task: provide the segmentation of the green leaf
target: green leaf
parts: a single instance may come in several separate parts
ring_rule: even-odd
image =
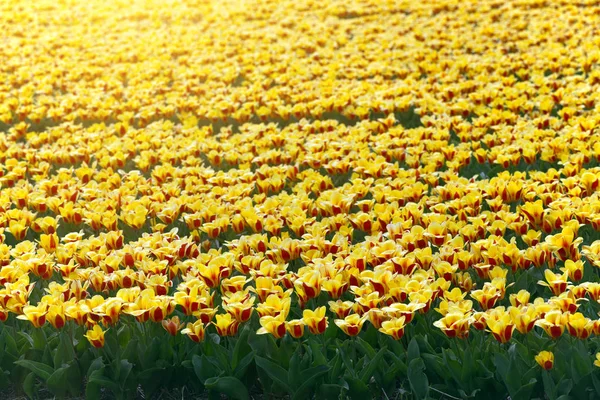
[[[82,385],[82,376],[79,364],[77,360],[73,360],[65,367],[67,368],[66,375],[66,383],[68,387],[68,392],[73,396],[78,398],[81,393]]]
[[[473,357],[473,354],[468,347],[461,354],[462,358],[462,362],[461,381],[464,382],[469,382],[473,376],[477,375],[475,368]]]
[[[301,356],[300,354],[301,346],[299,346],[294,353],[290,360],[289,365],[288,376],[290,381],[290,385],[294,390],[301,386],[303,382],[300,378],[299,374],[301,367]]]
[[[94,359],[90,365],[87,372],[87,377],[89,378],[93,372],[100,369],[104,367],[104,365],[102,357],[97,357],[99,358]]]
[[[27,396],[31,399],[35,398],[34,397],[35,391],[34,384],[35,386],[35,378],[36,374],[34,372],[30,372],[26,377],[22,384],[23,390]]]
[[[138,340],[136,339],[131,339],[127,344],[121,356],[121,358],[129,360],[138,360],[139,351],[138,346]]]
[[[249,352],[244,358],[241,359],[237,365],[236,369],[234,371],[234,376],[239,379],[242,379],[248,368],[254,360],[255,355],[254,351]]]
[[[31,336],[33,339],[33,347],[36,349],[40,350],[44,350],[46,347],[47,343],[47,339],[45,333],[43,329],[34,329],[32,332]]]
[[[240,361],[249,354],[252,350],[248,343],[249,329],[243,328],[233,350],[233,353],[231,359],[231,367],[234,371],[236,369]]]
[[[327,359],[323,353],[321,346],[317,341],[311,341],[310,344],[310,348],[312,352],[314,364],[319,365],[326,365],[328,364]]]
[[[600,395],[600,381],[596,378],[594,374],[591,375],[592,379],[592,382],[596,392],[596,395]]]
[[[410,363],[411,361],[420,357],[420,353],[419,346],[417,341],[414,337],[410,342],[408,346],[407,353],[407,363],[411,364]]]
[[[216,363],[221,371],[225,371],[227,375],[232,375],[232,367],[231,367],[229,355],[224,347],[217,344],[210,347],[213,351],[214,355],[208,359],[214,364]]]
[[[234,399],[240,400],[244,400],[249,399],[249,394],[247,389],[243,383],[239,379],[232,377],[215,377],[205,380],[205,387],[211,390],[214,390],[218,392],[226,395]]]
[[[433,354],[423,354],[422,357],[427,369],[433,370],[439,376],[444,380],[448,381],[451,377],[447,370],[447,366],[444,362],[441,357]]]
[[[345,379],[347,380],[349,386],[348,395],[350,398],[360,400],[368,398],[369,394],[369,387],[363,382],[360,379],[349,377]]]
[[[340,330],[335,323],[329,323],[324,333],[324,338],[328,340],[331,339],[335,339],[340,331]]]
[[[557,393],[562,396],[563,395],[569,395],[573,387],[573,382],[571,379],[565,378],[560,381],[557,386]],[[594,375],[590,374],[590,377]]]
[[[143,361],[143,368],[149,368],[154,366],[157,359],[159,358],[161,343],[158,337],[155,337],[150,344],[146,349],[140,348],[140,360]]]
[[[205,355],[200,356],[194,355],[192,359],[192,364],[196,375],[200,381],[204,384],[207,379],[214,377],[221,372],[212,367],[208,359]]]
[[[88,387],[90,383],[98,385],[98,386],[110,389],[116,395],[120,394],[120,389],[119,385],[110,379],[104,376],[103,371],[104,373],[104,368],[100,368],[102,369],[95,370],[90,376],[88,380]]]
[[[70,361],[75,359],[75,353],[71,339],[69,335],[65,332],[61,331],[59,334],[59,343],[55,351],[53,362],[54,362],[54,368],[58,368],[62,366],[66,363]]]
[[[66,393],[66,382],[67,384],[66,374],[69,367],[61,367],[55,371],[48,379],[46,383],[51,392],[55,395],[59,397],[64,397]]]
[[[502,379],[504,380],[506,376],[509,369],[510,362],[506,356],[500,353],[496,353],[494,357],[494,364],[496,367],[496,369]]]
[[[131,339],[131,330],[129,326],[127,325],[123,325],[118,331],[117,335],[118,337],[118,341],[121,348],[123,348],[127,346]]]
[[[329,380],[331,382],[337,381],[340,376],[341,372],[341,369],[343,365],[343,362],[339,354],[336,354],[329,364],[333,367],[330,369]]]
[[[555,400],[557,396],[556,395],[556,387],[552,378],[549,372],[543,369],[542,374],[542,379],[544,390],[545,393],[549,400]]]
[[[154,398],[153,394],[161,387],[164,387],[165,383],[163,382],[171,382],[173,375],[173,369],[168,369],[161,367],[157,367],[144,371],[136,376],[137,381],[141,384],[144,391],[145,396],[148,398]]]
[[[15,339],[10,335],[6,329],[4,329],[3,332],[3,336],[6,346],[4,350],[15,357],[19,357],[19,353]]]
[[[111,359],[116,359],[116,356],[120,350],[120,347],[117,338],[116,332],[109,330],[105,336],[105,340],[104,351],[109,355]]]
[[[357,336],[356,339],[356,343],[361,351],[372,359],[376,356],[376,352],[370,344],[361,338]]]
[[[320,365],[315,367],[309,368],[303,371],[300,375],[300,381],[304,383],[297,389],[292,398],[294,400],[309,398],[308,394],[318,378],[324,375],[328,372],[330,368],[322,365]]]
[[[380,365],[382,359],[387,349],[386,348],[382,348],[371,360],[367,365],[367,367],[362,371],[360,375],[360,379],[366,384],[368,384],[370,379],[373,375],[375,371]]]
[[[346,367],[347,372],[349,372],[352,378],[358,379],[358,377],[351,359],[348,356],[344,348],[340,347],[337,350],[339,355],[341,356],[343,362]]]
[[[34,348],[34,341],[32,337],[32,336],[27,333],[22,331],[18,331],[17,334],[26,340],[27,344],[28,343],[30,348]]]
[[[393,364],[395,368],[403,374],[406,375],[408,368],[405,362],[393,352],[389,350],[388,350],[386,354],[390,357],[392,358]]]
[[[256,352],[257,355],[267,355],[269,352],[269,344],[266,337],[268,335],[259,335],[254,332],[250,332],[248,335],[248,343],[252,349]]]
[[[258,367],[262,369],[272,380],[280,385],[289,393],[293,392],[292,391],[289,385],[288,374],[286,370],[271,361],[261,357],[255,356],[255,361]]]
[[[531,399],[531,394],[537,382],[536,378],[532,378],[528,383],[521,385],[520,389],[513,395],[511,395],[511,399],[518,400],[526,400]]]
[[[45,364],[39,362],[28,360],[18,360],[14,363],[25,368],[33,372],[40,378],[45,382],[50,378],[54,371],[53,368]]]
[[[0,390],[3,390],[9,388],[11,384],[9,377],[11,372],[7,371],[0,370]]]
[[[123,359],[118,363],[119,367],[118,369],[119,373],[117,378],[121,385],[123,387],[128,378],[133,367],[133,364],[128,361],[129,360]]]
[[[318,399],[322,398],[329,399],[336,399],[340,397],[342,390],[347,389],[347,385],[346,387],[340,385],[334,384],[321,384],[318,389],[316,398]]]
[[[85,389],[85,398],[88,400],[100,400],[102,395],[101,387],[98,383],[88,382]]]
[[[429,390],[429,383],[427,377],[423,372],[425,366],[421,358],[415,358],[410,361],[408,367],[408,379],[412,390],[415,396],[419,399],[423,399],[427,398]]]
[[[519,370],[516,362],[514,357],[509,363],[509,366],[505,376],[504,375],[504,380],[507,386],[509,392],[512,398],[517,398],[517,394],[525,389],[524,385],[522,384],[524,377]]]

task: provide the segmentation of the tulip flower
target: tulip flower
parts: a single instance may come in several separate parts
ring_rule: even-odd
[[[326,312],[326,307],[322,306],[313,311],[314,310],[303,310],[303,321],[308,327],[311,333],[316,335],[324,333],[328,325],[328,317],[325,316]]]
[[[506,343],[511,339],[515,326],[511,319],[510,315],[505,311],[501,308],[497,309],[487,315],[486,323],[490,331],[493,335],[496,340],[501,343]]]
[[[18,315],[17,318],[30,321],[35,328],[39,328],[44,325],[46,321],[47,309],[47,304],[41,303],[36,306],[29,305],[22,308],[23,315]]]
[[[296,339],[300,338],[304,335],[305,323],[302,319],[295,319],[286,322],[285,325],[287,331],[292,337]]]
[[[181,324],[178,316],[175,316],[170,319],[162,320],[161,323],[162,327],[172,336],[176,336],[177,332],[185,325],[182,322]]]
[[[352,314],[343,319],[337,319],[333,322],[349,336],[356,336],[361,330],[364,323],[368,317],[368,313],[361,317],[357,314]]]
[[[85,336],[93,347],[99,348],[103,347],[105,342],[105,331],[102,330],[100,326],[100,325],[95,324],[91,330],[88,330],[84,336]]]
[[[238,332],[239,322],[232,317],[231,314],[218,314],[215,316],[216,322],[213,322],[217,330],[217,333],[221,336],[233,336]]]
[[[541,327],[551,338],[556,339],[561,336],[564,331],[568,321],[568,316],[559,311],[560,310],[556,310],[545,313],[544,318],[540,319],[535,322],[535,325]]]
[[[467,315],[460,312],[452,312],[447,314],[441,319],[433,323],[434,326],[442,330],[443,333],[450,338],[455,337],[464,338],[468,336],[470,324],[471,324],[471,318]]]
[[[283,314],[279,314],[279,315],[275,317],[271,316],[265,316],[260,318],[261,328],[256,332],[259,334],[265,334],[269,333],[278,339],[284,336],[286,332],[286,323],[285,318],[287,317]]]
[[[193,323],[187,323],[186,327],[180,332],[186,335],[192,340],[197,343],[202,342],[205,336],[205,330],[203,322],[200,320],[198,320]]]
[[[543,368],[546,370],[549,370],[553,368],[554,362],[554,355],[552,352],[546,351],[542,351],[536,355],[535,358],[536,362]]]
[[[400,340],[404,333],[405,321],[404,317],[398,317],[400,318],[395,318],[388,321],[384,321],[379,331],[385,334],[390,336],[396,340]]]

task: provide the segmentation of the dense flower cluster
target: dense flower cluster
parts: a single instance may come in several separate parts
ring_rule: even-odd
[[[349,336],[359,335],[365,323],[398,340],[416,314],[433,315],[432,327],[452,338],[465,338],[475,330],[486,330],[501,344],[536,329],[555,339],[566,333],[582,340],[600,333],[600,321],[593,306],[600,298],[600,232],[599,27],[596,10],[565,1],[546,3],[535,0],[467,2],[370,1],[334,2],[255,1],[252,7],[225,0],[217,7],[203,1],[168,6],[159,1],[107,2],[8,1],[0,7],[0,21],[5,37],[0,68],[0,183],[0,321],[13,314],[39,328],[47,323],[60,330],[70,320],[88,328],[87,338],[94,347],[104,346],[104,331],[125,316],[160,323],[173,336],[179,332],[200,343],[208,330],[231,337],[256,314],[263,333],[278,337],[322,334],[333,323]],[[554,356],[546,351],[535,358],[544,369],[552,368]],[[40,301],[29,301],[36,290]]]

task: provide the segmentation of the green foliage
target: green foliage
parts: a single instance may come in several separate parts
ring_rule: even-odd
[[[593,399],[600,396],[600,370],[593,365],[592,357],[600,346],[595,339],[584,342],[566,335],[552,341],[535,329],[526,336],[516,334],[509,343],[500,344],[489,334],[471,329],[468,339],[450,339],[438,331],[423,333],[420,327],[426,316],[417,315],[403,338],[397,341],[369,326],[354,338],[343,337],[332,323],[323,335],[309,335],[297,340],[287,335],[278,341],[269,335],[257,335],[258,321],[252,320],[233,337],[219,337],[208,328],[204,342],[197,344],[182,335],[172,337],[158,324],[150,323],[142,325],[133,318],[124,317],[121,329],[108,329],[104,348],[95,349],[86,341],[73,340],[84,329],[70,322],[60,332],[46,326],[31,334],[20,329],[19,320],[9,320],[0,333],[0,388],[13,387],[29,398],[40,398],[40,393],[49,393],[59,399],[83,396],[89,399],[134,399],[140,390],[148,399],[158,394],[158,389],[187,387],[210,398],[250,399],[257,393],[293,399],[317,398],[334,399],[342,398],[363,399],[397,396],[419,399],[445,398],[452,399],[525,399],[536,398],[553,400],[571,398]],[[545,348],[555,353],[555,366],[547,372],[536,363],[535,355]],[[517,280],[518,285],[531,279],[522,274]]]

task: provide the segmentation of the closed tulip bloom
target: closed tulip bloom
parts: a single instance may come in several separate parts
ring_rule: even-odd
[[[451,312],[439,320],[434,322],[433,325],[438,328],[442,330],[446,336],[451,337],[456,337],[463,338],[468,336],[471,321],[470,317],[460,312]]]
[[[223,306],[224,310],[233,315],[238,322],[245,322],[249,320],[251,316],[254,309],[253,306],[255,299],[255,297],[248,295],[234,300],[243,300],[239,301],[229,302]],[[241,291],[236,293],[242,293]]]
[[[501,294],[496,287],[494,287],[490,282],[486,282],[482,290],[476,290],[471,292],[471,297],[478,301],[482,309],[485,311],[494,306],[496,302],[501,296]]]
[[[85,335],[85,336],[93,347],[99,348],[103,347],[105,342],[105,333],[100,326],[100,325],[95,324],[92,329],[87,331]]]
[[[150,318],[153,322],[159,322],[161,321],[174,310],[175,303],[171,299],[167,297],[163,297],[161,298],[157,298],[152,301],[153,305],[149,308],[149,312]]]
[[[494,310],[495,312],[488,314],[488,318],[486,321],[488,328],[498,342],[502,343],[506,343],[511,339],[515,326],[512,321],[509,314],[502,310]]]
[[[285,325],[287,331],[293,338],[297,339],[303,336],[304,334],[305,326],[305,322],[301,319],[295,319],[293,320],[287,321]]]
[[[197,343],[202,342],[205,336],[205,330],[204,325],[201,320],[198,320],[193,323],[188,323],[185,329],[182,330],[181,333],[186,335],[192,340]]]
[[[212,260],[206,265],[200,265],[198,269],[200,275],[208,287],[212,288],[218,286],[221,278],[224,274],[222,267],[218,261]]]
[[[406,324],[410,323],[412,320],[416,311],[426,308],[426,304],[417,302],[411,302],[407,304],[405,303],[393,303],[388,307],[384,307],[383,311],[395,317],[404,317]]]
[[[201,297],[199,293],[199,286],[195,286],[190,289],[189,293],[179,291],[174,294],[174,299],[176,303],[181,306],[185,315],[191,315],[195,312],[199,310],[201,301]]]
[[[0,307],[0,322],[5,322],[8,318],[9,314],[8,310],[4,309],[5,308]]]
[[[522,289],[518,293],[509,295],[509,298],[511,305],[515,307],[518,307],[522,305],[527,305],[529,302],[530,298],[530,294],[527,290]]]
[[[44,325],[46,321],[47,307],[46,303],[41,303],[36,306],[30,305],[23,307],[23,315],[18,315],[17,317],[18,319],[27,320],[31,322],[35,328],[39,328]]]
[[[362,327],[368,316],[367,314],[361,317],[357,314],[352,314],[343,319],[337,319],[333,322],[349,336],[356,336],[361,331]]]
[[[185,325],[182,322],[181,324],[178,316],[175,316],[170,319],[165,320],[161,321],[161,324],[164,329],[172,336],[176,336],[177,332]]]
[[[313,271],[305,274],[294,282],[294,286],[300,286],[303,290],[303,291],[309,299],[316,297],[320,294],[321,290],[321,276],[319,271]]]
[[[291,297],[280,298],[277,294],[273,294],[268,296],[264,302],[257,305],[256,309],[258,313],[261,317],[269,315],[274,316],[281,314],[287,315],[291,306]]]
[[[570,335],[576,337],[580,339],[587,339],[591,334],[593,330],[594,323],[591,319],[584,317],[584,315],[580,313],[573,314],[567,314],[567,329]]]
[[[328,303],[330,310],[338,316],[338,318],[342,319],[348,316],[352,310],[354,303],[348,301],[344,301],[338,300],[334,302],[330,300]]]
[[[193,313],[193,316],[201,320],[204,325],[209,324],[212,320],[218,310],[217,308],[200,308],[199,310]]]
[[[286,317],[284,314],[280,314],[276,317],[270,316],[265,316],[260,318],[260,323],[262,327],[256,332],[259,334],[265,334],[269,333],[278,339],[284,336],[286,332]]]
[[[64,303],[59,305],[57,304],[50,305],[48,308],[48,313],[46,314],[46,318],[54,328],[59,329],[65,326],[66,318],[64,307]]]
[[[560,295],[562,293],[566,290],[568,281],[568,276],[567,271],[560,275],[553,273],[550,269],[546,269],[544,273],[545,277],[545,281],[538,281],[538,284],[549,287],[556,296]]]
[[[581,280],[583,277],[584,268],[584,264],[582,260],[573,261],[569,259],[565,261],[565,264],[561,271],[566,272],[571,280],[576,282]]]
[[[384,321],[379,331],[385,334],[390,336],[396,340],[400,340],[404,334],[405,322],[405,317],[398,317],[400,318],[395,318],[388,321]]]
[[[337,274],[333,279],[325,280],[321,283],[322,289],[329,293],[330,297],[333,299],[338,299],[347,289],[349,284],[348,281],[344,281],[345,277],[343,274]]]
[[[543,319],[540,319],[535,322],[535,325],[541,327],[551,338],[556,339],[562,335],[565,329],[566,325],[568,321],[568,316],[564,314],[559,310],[554,310],[546,313]]]
[[[234,293],[240,291],[242,291],[245,284],[250,281],[247,277],[243,276],[237,276],[221,280],[221,289],[223,293]]]
[[[549,370],[553,368],[554,362],[554,355],[552,352],[546,351],[542,351],[536,355],[535,358],[536,362],[543,368],[546,370]]]
[[[525,334],[531,331],[535,325],[535,321],[539,318],[535,306],[531,305],[530,306],[520,307],[509,307],[508,311],[512,320],[516,328],[521,334]]]
[[[308,327],[310,332],[316,335],[324,333],[328,325],[328,317],[326,317],[326,307],[322,306],[314,310],[309,310],[307,309],[303,311],[303,320]]]
[[[237,332],[239,326],[239,322],[232,317],[232,315],[227,313],[228,314],[219,314],[215,316],[216,322],[213,322],[217,330],[217,333],[221,336],[234,336]]]

